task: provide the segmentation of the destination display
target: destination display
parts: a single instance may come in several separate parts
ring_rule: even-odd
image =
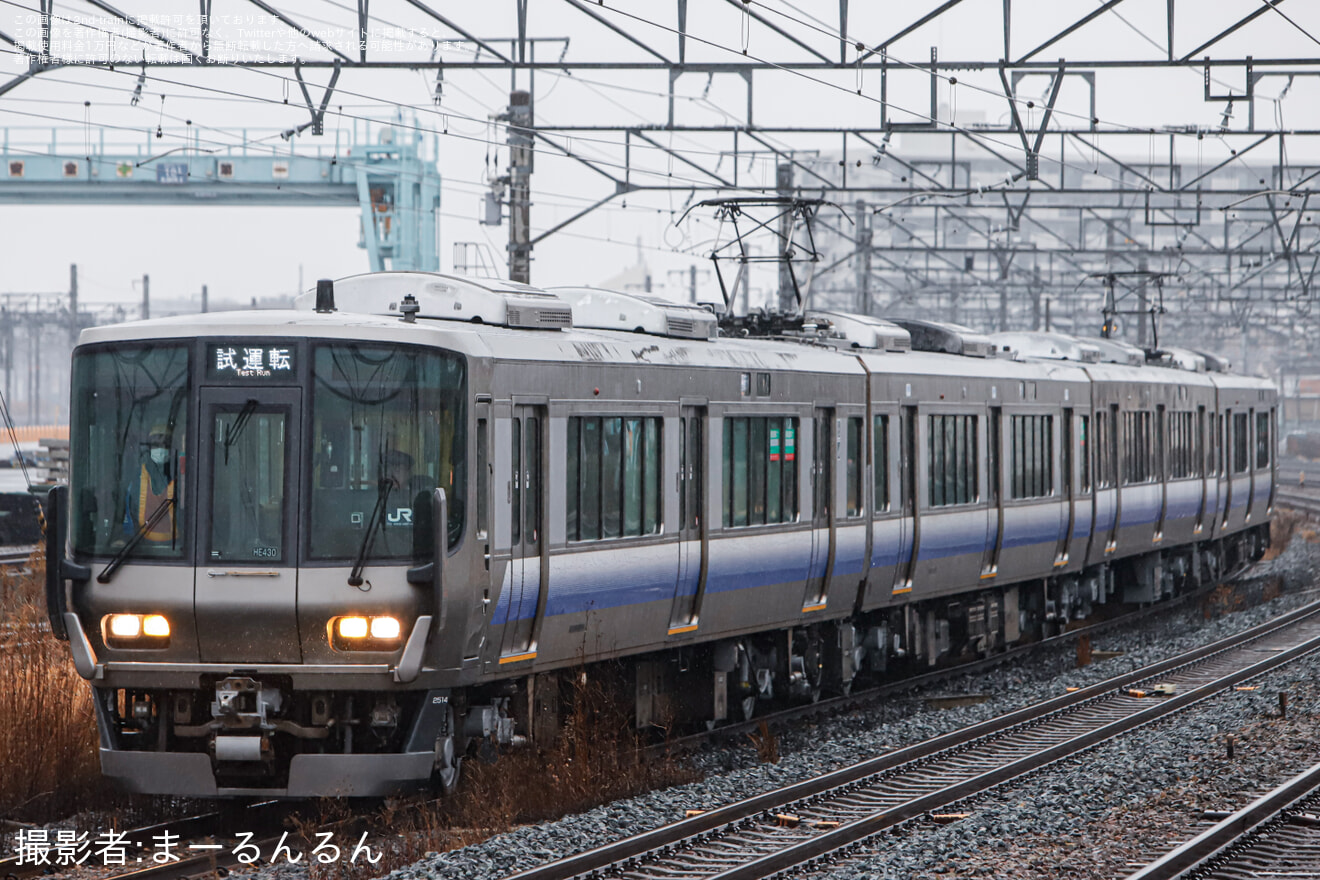
[[[295,348],[287,342],[253,341],[235,341],[218,344],[208,344],[206,348],[206,368],[207,378],[213,380],[264,380],[285,378],[291,380],[296,376]]]

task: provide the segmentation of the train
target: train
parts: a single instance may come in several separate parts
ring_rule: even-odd
[[[1059,631],[1105,604],[1155,603],[1223,580],[1260,559],[1268,545],[1276,481],[1276,388],[1205,354],[1042,333],[979,334],[957,325],[810,309],[796,316],[716,314],[718,310],[597,288],[539,289],[517,283],[419,272],[383,272],[320,282],[290,309],[190,315],[85,329],[73,354],[69,483],[49,495],[46,595],[51,625],[93,690],[102,772],[132,792],[210,797],[379,796],[418,786],[451,790],[477,748],[545,745],[561,726],[567,682],[606,669],[638,730],[746,719],[776,704],[849,691],[856,680],[988,654]]]

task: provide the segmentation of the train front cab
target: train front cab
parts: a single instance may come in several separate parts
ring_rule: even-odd
[[[103,773],[132,791],[193,795],[378,795],[452,771],[436,743],[454,724],[446,689],[433,687],[440,669],[460,667],[463,640],[440,638],[443,615],[460,622],[468,610],[460,600],[444,606],[441,573],[461,578],[468,435],[466,358],[440,350],[385,342],[272,337],[253,326],[212,338],[181,337],[96,345],[98,330],[74,355],[68,548],[54,529],[48,587],[54,622],[67,629],[77,668],[94,689]]]

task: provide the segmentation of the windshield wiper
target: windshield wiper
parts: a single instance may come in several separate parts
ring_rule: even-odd
[[[144,537],[175,503],[175,497],[171,495],[161,502],[152,513],[109,562],[97,577],[97,581],[102,584],[109,583],[113,576]]]
[[[366,556],[376,533],[383,518],[387,497],[394,485],[394,481],[387,477],[381,477],[379,484],[378,496],[354,564],[347,581],[350,586],[361,587],[364,582],[362,572],[365,567]]]
[[[240,410],[226,435],[223,448],[225,465],[229,463],[229,451],[232,445],[236,443],[246,427],[253,413],[259,404],[258,400],[249,398]]]

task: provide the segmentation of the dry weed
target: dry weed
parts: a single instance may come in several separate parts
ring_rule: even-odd
[[[67,646],[47,630],[43,588],[44,554],[39,548],[30,562],[31,574],[7,578],[0,588],[0,699],[0,816],[23,817],[39,821],[62,815],[87,803],[89,793],[102,790],[91,689],[75,672]]]
[[[778,736],[770,731],[767,722],[762,721],[755,732],[747,734],[756,750],[761,763],[778,763],[780,757],[778,747]]]

